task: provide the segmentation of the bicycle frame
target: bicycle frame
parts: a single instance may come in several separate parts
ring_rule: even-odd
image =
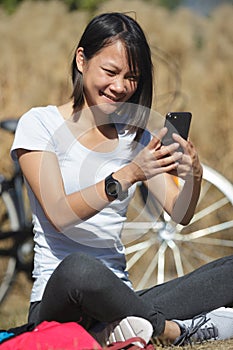
[[[21,173],[20,168],[18,163],[15,163],[15,169],[13,178],[9,181],[5,182],[5,186],[15,205],[17,212],[19,221],[19,225],[20,229],[30,226],[30,224],[26,216],[25,203],[24,204],[23,193],[23,177]]]
[[[27,212],[27,208],[25,200],[24,189],[24,180],[18,162],[14,162],[14,171],[12,177],[9,179],[0,174],[0,195],[2,198],[6,208],[6,214],[3,210],[2,223],[4,228],[0,233],[0,254],[1,264],[0,287],[0,303],[2,303],[9,293],[17,275],[21,271],[25,272],[28,278],[32,279],[33,257],[33,239],[31,219]],[[14,133],[17,125],[18,120],[13,119],[0,122],[0,127],[10,133]],[[10,222],[10,226],[8,225],[8,221]]]
[[[3,176],[0,180],[1,188],[1,193],[7,191],[14,203],[17,212],[19,224],[19,229],[23,229],[31,226],[31,222],[28,219],[26,215],[25,204],[23,194],[23,176],[20,169],[18,162],[14,162],[14,171],[13,175],[11,179],[5,179]],[[17,119],[11,119],[0,122],[0,128],[10,133],[14,134],[18,121]]]

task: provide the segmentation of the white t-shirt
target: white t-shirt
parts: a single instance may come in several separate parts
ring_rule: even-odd
[[[35,278],[31,295],[31,302],[41,300],[45,286],[51,274],[61,261],[68,255],[74,252],[81,251],[98,258],[126,283],[131,287],[127,272],[125,270],[126,265],[123,245],[121,241],[121,233],[126,216],[127,208],[135,190],[135,185],[130,187],[128,197],[123,201],[115,200],[98,213],[86,221],[71,226],[63,232],[59,232],[50,224],[32,190],[27,186],[33,218],[35,250],[33,277]],[[120,125],[115,124],[118,131],[118,145],[113,151],[104,153],[96,152],[90,150],[79,143],[70,130],[67,123],[55,106],[33,108],[22,116],[19,121],[11,151],[12,159],[17,160],[15,150],[21,148],[29,150],[36,150],[54,152],[57,157],[61,171],[65,190],[67,194],[73,193],[102,180],[111,173],[117,170],[129,162],[150,140],[149,132],[145,131],[137,147],[132,149],[131,144],[135,135],[127,133]]]

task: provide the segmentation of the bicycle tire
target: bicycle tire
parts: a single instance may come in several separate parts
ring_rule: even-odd
[[[140,186],[129,210],[131,214],[126,223],[122,234],[123,242],[125,239],[126,247],[127,269],[135,289],[143,289],[187,273],[204,264],[221,257],[233,253],[233,237],[231,238],[230,231],[233,227],[233,184],[217,171],[203,164],[203,179],[200,199],[193,218],[189,225],[185,226],[175,224],[167,214],[161,211],[158,205],[149,198],[145,204],[140,191]],[[155,215],[158,219],[157,221],[153,220]]]
[[[14,239],[7,236],[7,232],[12,231],[17,231],[19,228],[19,221],[16,209],[13,201],[10,195],[7,191],[2,191],[0,198],[0,260],[0,304],[4,301],[16,276],[17,260],[15,256],[11,253],[11,249],[13,249],[14,243]]]

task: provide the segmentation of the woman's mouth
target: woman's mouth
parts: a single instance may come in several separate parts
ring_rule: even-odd
[[[108,99],[114,102],[118,102],[119,100],[120,99],[113,96],[111,96],[107,94],[102,91],[100,91],[100,95],[103,96],[104,96]]]

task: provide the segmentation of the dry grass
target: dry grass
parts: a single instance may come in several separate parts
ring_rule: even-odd
[[[193,112],[193,118],[191,136],[198,148],[202,160],[220,171],[233,181],[233,139],[231,135],[233,80],[232,61],[233,53],[232,42],[233,38],[232,21],[233,7],[229,5],[221,6],[208,18],[199,17],[186,9],[171,13],[163,8],[153,6],[149,3],[133,0],[126,2],[122,0],[113,0],[103,4],[99,11],[135,11],[137,19],[144,29],[152,47],[158,47],[169,55],[161,57],[167,61],[162,61],[158,49],[153,49],[154,55],[156,88],[154,108],[162,114],[172,109],[189,110]],[[0,63],[0,119],[14,116],[18,117],[34,105],[59,104],[68,100],[71,91],[70,86],[69,68],[74,47],[89,17],[88,13],[77,11],[69,14],[61,2],[38,2],[32,3],[24,1],[15,14],[9,17],[0,8],[0,35],[4,39],[0,41],[1,58]],[[6,137],[1,135],[1,154],[1,168],[9,169],[9,160],[5,166],[5,156],[9,149],[11,142],[7,143]],[[170,70],[178,67],[182,81],[181,89],[176,84],[176,77]],[[177,98],[172,103],[171,98],[162,96],[166,92],[177,90]],[[7,147],[2,147],[5,142]]]
[[[162,114],[172,109],[190,110],[193,114],[191,136],[198,148],[201,160],[220,171],[233,182],[232,98],[233,92],[232,88],[233,74],[232,66],[233,50],[232,44],[233,38],[232,21],[233,7],[228,5],[220,7],[208,18],[203,18],[184,9],[171,13],[163,8],[156,7],[147,2],[137,1],[112,0],[103,4],[99,11],[135,11],[137,19],[144,29],[153,48],[154,55],[156,88],[154,108]],[[85,25],[89,19],[89,14],[81,11],[68,13],[63,5],[56,1],[47,3],[39,2],[23,2],[15,14],[9,17],[0,8],[0,34],[2,39],[0,43],[1,58],[0,63],[0,120],[9,117],[18,117],[32,106],[63,103],[69,98],[70,92],[69,66],[71,62],[73,50]],[[0,309],[1,327],[6,328],[26,322],[30,286],[22,279],[12,295]],[[0,131],[0,170],[9,175],[11,164],[8,154],[13,138]],[[233,341],[203,345],[193,348],[204,349],[233,349]],[[176,74],[178,70],[182,79],[181,89],[177,84]],[[176,90],[176,100],[171,100],[172,92],[167,97],[162,94]],[[157,48],[165,52],[162,56]],[[26,290],[21,290],[24,285]]]
[[[1,304],[0,313],[0,329],[7,329],[21,325],[27,323],[27,317],[29,305],[29,299],[30,295],[31,283],[27,280],[26,276],[22,274],[18,276],[16,281],[9,295],[5,301]]]
[[[25,280],[24,276],[20,276],[20,279],[9,297],[6,301],[1,307],[0,312],[0,329],[6,329],[23,324],[27,321],[27,316],[28,304],[30,285],[27,280]],[[229,340],[223,341],[216,341],[198,345],[188,346],[182,347],[164,346],[166,347],[159,346],[155,346],[155,350],[162,350],[163,348],[167,350],[181,349],[186,350],[233,350],[233,339]]]

